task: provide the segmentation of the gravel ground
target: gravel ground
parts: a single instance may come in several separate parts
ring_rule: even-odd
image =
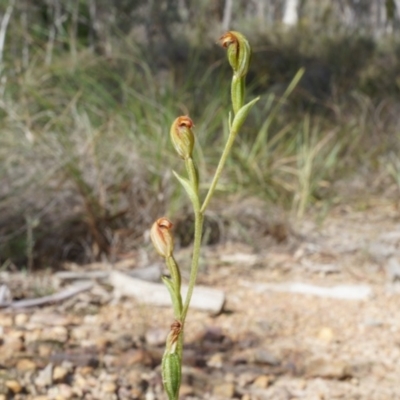
[[[344,207],[332,210],[320,227],[311,219],[292,226],[290,236],[282,243],[251,246],[239,243],[228,243],[205,248],[199,283],[223,290],[226,294],[225,310],[215,317],[192,309],[186,326],[184,367],[181,399],[236,399],[251,400],[338,399],[377,400],[400,399],[400,290],[397,281],[400,277],[400,222],[397,210],[390,205],[376,203],[363,212]],[[59,303],[37,308],[9,311],[4,308],[0,314],[0,399],[164,399],[159,367],[166,335],[173,318],[170,309],[149,307],[131,298],[117,298],[105,281],[97,281],[91,289]],[[0,276],[1,282],[7,285],[14,297],[31,297],[44,295],[46,291],[59,290],[61,283],[49,272],[28,274],[3,272]],[[362,300],[332,297],[322,289],[339,285],[352,285],[351,294],[361,288],[370,290]],[[289,284],[294,282],[313,285],[321,289],[319,294],[289,292]],[[187,250],[177,257],[187,258]],[[94,269],[93,264],[81,270]]]

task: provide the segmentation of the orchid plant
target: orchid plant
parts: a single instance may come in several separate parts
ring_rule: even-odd
[[[156,250],[165,260],[170,276],[162,278],[170,294],[175,318],[166,341],[166,347],[162,362],[162,372],[164,388],[170,400],[178,400],[181,378],[184,327],[198,272],[204,217],[205,212],[214,193],[225,163],[240,129],[252,107],[260,98],[256,98],[244,105],[245,89],[245,80],[249,65],[251,54],[251,49],[247,40],[241,33],[234,31],[228,31],[218,41],[221,46],[227,50],[227,56],[229,63],[233,70],[233,75],[231,85],[231,99],[233,112],[229,113],[228,119],[229,125],[229,135],[213,178],[203,201],[199,192],[199,174],[193,159],[193,150],[195,139],[193,131],[194,123],[188,116],[179,116],[172,124],[170,131],[171,140],[176,151],[185,164],[187,176],[182,176],[174,171],[174,175],[185,190],[192,204],[195,220],[193,251],[188,290],[184,301],[181,294],[181,278],[180,269],[174,257],[174,240],[172,232],[173,225],[167,218],[163,217],[155,221],[151,229],[151,238]]]

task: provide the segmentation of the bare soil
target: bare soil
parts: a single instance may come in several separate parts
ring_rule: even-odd
[[[287,239],[279,244],[266,237],[254,245],[232,242],[206,247],[198,283],[223,290],[226,294],[225,310],[216,317],[191,309],[185,332],[185,355],[181,399],[236,399],[251,400],[338,399],[377,400],[400,399],[400,291],[397,281],[400,275],[400,222],[398,210],[391,203],[375,202],[362,211],[349,207],[337,207],[318,225],[312,217],[306,217],[303,222],[291,225]],[[159,366],[166,334],[173,319],[170,309],[148,307],[131,298],[117,298],[106,281],[98,281],[91,290],[62,302],[39,308],[10,311],[4,308],[0,315],[0,399],[164,399]],[[61,289],[50,272],[28,274],[1,272],[0,280],[10,288],[12,295],[26,296],[43,295],[44,282],[52,291]],[[342,285],[354,285],[354,294],[361,287],[370,289],[370,295],[363,299],[334,298],[323,294],[289,293],[287,283],[297,282],[327,288]],[[107,268],[101,264],[80,267],[84,270]],[[188,249],[177,255],[183,260],[188,257]],[[137,266],[141,253],[131,262]]]

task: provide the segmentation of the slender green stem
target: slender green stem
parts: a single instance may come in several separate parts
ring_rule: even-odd
[[[199,180],[198,176],[198,172],[196,167],[192,158],[191,157],[187,159],[186,158],[185,163],[186,169],[192,186],[197,194],[198,194],[198,180]]]
[[[244,100],[245,84],[245,78],[234,75],[231,84],[231,98],[233,110],[235,115],[237,114],[237,113],[243,105]]]
[[[198,271],[200,254],[202,235],[204,216],[202,212],[196,210],[195,215],[195,222],[194,245],[193,250],[191,270],[189,283],[188,290],[183,308],[182,317],[182,325],[184,326],[185,319],[187,314],[193,292],[197,276]]]
[[[213,179],[205,199],[201,207],[200,212],[203,213],[207,207],[212,197],[226,161],[228,157],[236,137],[236,132],[231,131],[229,135],[228,139],[223,152],[220,159]]]
[[[183,327],[188,310],[193,292],[198,272],[200,254],[203,224],[204,217],[202,212],[200,210],[200,202],[199,200],[193,203],[194,207],[195,222],[194,243],[190,276],[188,290],[183,308],[181,321]],[[199,198],[198,183],[198,172],[192,158],[188,158],[185,162],[185,164],[188,174],[190,182],[197,196],[197,200]]]
[[[167,257],[166,262],[167,266],[172,278],[174,285],[175,289],[178,293],[180,292],[181,282],[180,270],[172,254],[171,256]]]
[[[171,278],[166,277],[162,277],[161,279],[167,288],[170,294],[171,299],[174,313],[174,316],[176,320],[180,320],[182,313],[182,307],[183,309],[181,294],[175,290],[175,286]]]

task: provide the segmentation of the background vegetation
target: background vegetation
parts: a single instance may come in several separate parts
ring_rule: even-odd
[[[223,52],[214,43],[225,29],[236,29],[246,34],[255,49],[249,78],[250,95],[261,95],[261,100],[244,128],[225,172],[214,208],[228,196],[261,198],[266,212],[277,204],[299,219],[310,209],[321,215],[333,204],[356,199],[362,207],[367,196],[378,193],[397,198],[400,181],[400,159],[398,155],[400,78],[400,44],[397,39],[399,14],[396,1],[293,1],[289,0],[217,1],[166,0],[154,1],[58,0],[0,1],[0,266],[53,266],[62,259],[83,262],[107,256],[110,260],[128,255],[131,250],[143,244],[145,232],[157,216],[166,213],[185,220],[185,201],[171,175],[170,168],[180,169],[168,140],[168,131],[172,120],[179,114],[189,114],[195,122],[198,144],[196,149],[201,173],[206,175],[215,168],[223,136],[227,134],[226,117],[229,92],[230,72]]]

